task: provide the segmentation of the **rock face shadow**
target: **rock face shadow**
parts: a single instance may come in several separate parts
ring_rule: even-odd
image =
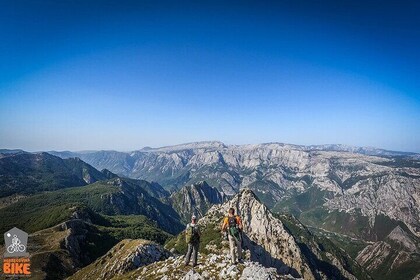
[[[257,262],[261,264],[265,267],[272,267],[276,268],[278,273],[284,275],[290,274],[292,276],[296,278],[300,278],[302,277],[297,270],[285,264],[282,260],[272,257],[271,255],[265,248],[251,240],[245,233],[242,233],[243,242],[242,243],[244,251],[246,249],[250,250],[251,256],[251,261]]]

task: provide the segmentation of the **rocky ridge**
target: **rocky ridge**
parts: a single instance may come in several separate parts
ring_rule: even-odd
[[[187,223],[189,222],[191,217],[193,214],[199,217],[203,217],[206,213],[209,208],[215,204],[220,204],[224,201],[226,196],[222,193],[221,193],[216,189],[211,187],[204,181],[196,183],[184,187],[174,193],[167,199],[172,206],[180,215],[183,221]]]
[[[171,257],[166,260],[154,263],[145,267],[132,272],[117,279],[139,279],[162,280],[226,280],[247,280],[245,279],[260,280],[297,279],[289,275],[279,275],[274,268],[267,268],[256,262],[249,261],[236,265],[232,265],[227,255],[220,255],[212,253],[208,255],[203,255],[199,254],[198,265],[194,269],[184,266],[184,256],[177,256]]]
[[[232,265],[228,254],[211,253],[209,254],[199,254],[198,260],[198,264],[194,269],[190,266],[184,266],[184,256],[180,255],[174,255],[159,245],[145,240],[123,240],[112,248],[108,253],[90,265],[82,269],[70,277],[69,280],[79,280],[96,278],[103,279],[120,279],[177,280],[181,279],[188,280],[215,280],[222,279],[243,280],[247,279],[260,280],[289,279],[297,279],[289,275],[279,275],[275,268],[267,268],[258,263],[247,260],[237,265]]]
[[[201,245],[203,254],[229,254],[229,243],[220,236],[220,224],[230,207],[237,209],[237,213],[241,216],[244,224],[243,237],[243,247],[248,253],[248,261],[257,262],[265,267],[273,267],[279,275],[287,275],[298,278],[311,279],[356,279],[356,274],[359,279],[370,279],[366,272],[352,259],[343,251],[336,247],[327,240],[321,240],[312,235],[307,228],[294,218],[276,216],[261,202],[251,190],[247,189],[242,191],[230,200],[220,205],[214,205],[199,222],[203,230],[203,238]],[[166,248],[179,252],[185,252],[185,243],[182,233],[166,244]]]
[[[418,264],[420,263],[420,241],[417,237],[398,226],[382,241],[379,241],[369,245],[360,251],[356,259],[363,266],[374,276],[378,279],[393,279],[397,278],[404,279],[411,279],[416,275],[420,273],[420,268]]]
[[[144,240],[123,240],[116,245],[107,253],[94,262],[73,275],[68,279],[110,279],[134,270],[140,267],[166,259],[172,254],[169,251],[165,250],[162,246],[150,241]]]
[[[292,235],[286,229],[281,222],[272,215],[265,205],[261,203],[252,191],[248,190],[244,190],[229,201],[221,205],[217,205],[210,209],[206,216],[198,222],[201,224],[214,224],[218,225],[231,206],[237,210],[237,213],[241,216],[244,226],[243,230],[244,234],[244,245],[251,250],[251,260],[257,260],[264,265],[270,267],[276,267],[281,274],[291,274],[297,277],[301,276],[306,279],[315,279],[314,275],[305,261],[302,253]]]

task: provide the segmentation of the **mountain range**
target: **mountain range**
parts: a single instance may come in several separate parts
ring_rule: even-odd
[[[146,148],[132,152],[103,151],[30,153],[19,150],[0,150],[0,228],[4,231],[16,226],[30,233],[30,251],[33,255],[36,279],[61,279],[74,274],[75,279],[87,279],[93,275],[110,275],[107,279],[147,278],[188,279],[288,279],[299,277],[306,279],[412,279],[420,275],[419,207],[420,191],[420,163],[418,154],[395,152],[368,148],[356,148],[339,145],[303,146],[274,143],[255,145],[226,145],[220,142],[200,142],[160,148]],[[231,205],[243,216],[247,262],[233,268],[228,262],[226,245],[217,229],[221,219]],[[198,216],[205,232],[200,251],[200,258],[204,263],[195,272],[182,267],[182,255],[186,249],[182,231],[193,214]],[[121,247],[121,256],[117,258],[115,254]],[[159,271],[151,276],[150,269]]]
[[[361,266],[327,240],[321,241],[310,234],[303,225],[289,217],[287,225],[281,221],[282,218],[275,217],[259,200],[251,190],[244,190],[225,203],[213,206],[199,222],[203,230],[203,236],[211,236],[215,238],[205,238],[201,243],[201,260],[198,266],[193,272],[195,279],[243,279],[244,270],[252,268],[258,264],[264,267],[270,267],[280,275],[286,275],[288,279],[302,278],[307,279],[358,279],[353,274],[357,275],[359,279],[371,279]],[[112,257],[116,254],[121,254],[114,246],[114,253],[104,257],[76,273],[71,279],[87,279],[100,273],[113,276],[108,279],[127,279],[131,278],[142,279],[181,279],[188,271],[182,264],[182,256],[176,254],[183,250],[183,233],[167,243],[165,254],[162,249],[153,248],[159,252],[155,261],[137,262],[137,265],[126,265],[127,259],[131,260],[146,250],[140,250],[136,247],[130,249],[124,248],[129,241],[123,241],[120,247],[123,247],[125,257],[119,260]],[[227,241],[221,240],[219,234],[215,236],[215,232],[219,230],[219,223],[230,207],[235,207],[243,218],[244,228],[243,234],[245,251],[247,256],[244,264],[238,268],[227,261]],[[292,225],[299,228],[299,232],[293,232]],[[270,270],[259,269],[260,271],[269,274]],[[251,279],[260,279],[255,274]],[[104,267],[117,269],[107,269],[103,270]]]
[[[252,145],[226,145],[220,142],[200,142],[153,149],[149,148],[126,153],[111,151],[94,151],[78,153],[65,152],[53,154],[67,158],[75,155],[98,169],[106,168],[115,173],[123,176],[157,182],[168,190],[178,189],[183,186],[202,181],[206,182],[226,195],[233,195],[243,188],[251,188],[270,208],[283,212],[289,212],[311,224],[319,224],[319,217],[327,219],[323,228],[327,230],[334,229],[348,234],[349,227],[339,223],[354,217],[367,229],[362,231],[352,226],[350,234],[355,237],[376,241],[388,234],[392,228],[384,234],[378,233],[376,229],[383,218],[394,224],[398,221],[405,223],[416,235],[420,235],[420,223],[418,218],[420,214],[420,162],[417,158],[419,154],[389,151],[371,148],[357,148],[339,145],[304,146],[275,143]]]

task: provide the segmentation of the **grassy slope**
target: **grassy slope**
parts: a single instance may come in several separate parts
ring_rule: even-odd
[[[221,251],[223,248],[222,240],[223,242],[223,237],[221,233],[220,228],[222,222],[223,216],[217,216],[213,221],[204,225],[199,223],[201,234],[199,252],[204,254],[208,254],[209,250],[205,246],[211,246],[210,251]],[[165,245],[165,248],[170,249],[175,248],[176,252],[181,254],[185,254],[187,249],[187,245],[185,239],[185,230],[179,234],[169,239]]]
[[[106,183],[109,181],[101,181],[90,185],[81,187],[76,187],[38,194],[21,200],[6,207],[0,209],[0,230],[6,231],[12,227],[16,226],[28,232],[34,232],[38,230],[53,226],[66,220],[74,211],[75,207],[87,207],[96,212],[109,215],[127,214],[144,215],[158,221],[166,221],[165,226],[178,230],[181,225],[176,219],[174,210],[168,206],[161,203],[158,199],[151,197],[144,191],[135,185],[129,185],[123,194],[121,187]],[[112,193],[120,200],[116,203],[110,203],[109,198]],[[20,219],[15,219],[18,212]]]
[[[212,245],[217,248],[221,249],[222,237],[218,225],[210,224],[200,228],[202,233],[200,243],[199,252],[206,254],[210,253],[206,248],[207,245]],[[165,244],[165,248],[170,249],[175,248],[176,252],[181,254],[185,254],[187,250],[187,245],[185,239],[185,233],[181,231],[181,233],[167,240],[167,243]]]
[[[14,226],[18,227],[25,231],[30,233],[53,226],[68,219],[77,207],[87,206],[95,210],[101,210],[100,196],[118,190],[108,187],[106,188],[100,184],[96,183],[85,187],[77,187],[39,194],[21,200],[4,208],[0,209],[0,231],[4,232]]]
[[[0,231],[4,232],[15,226],[20,228],[28,233],[32,233],[58,224],[67,220],[78,209],[87,207],[92,210],[91,213],[95,212],[106,213],[113,211],[113,206],[103,203],[101,196],[115,192],[118,192],[118,188],[107,185],[98,182],[88,186],[71,188],[35,195],[21,200],[6,207],[0,209]],[[166,234],[161,234],[163,231],[157,228],[156,224],[149,221],[146,217],[137,215],[119,216],[108,216],[95,214],[95,223],[99,226],[115,228],[119,230],[109,230],[114,231],[116,236],[120,235],[129,238],[139,237],[139,229],[144,238],[148,237],[161,243],[163,240],[161,236],[166,236]],[[97,217],[103,217],[101,220]],[[147,224],[147,227],[142,227]]]
[[[321,190],[316,187],[311,187],[306,191],[302,193],[298,194],[291,194],[290,198],[283,200],[277,203],[272,209],[273,212],[281,212],[279,213],[287,212],[292,214],[298,218],[302,213],[312,209],[318,206],[323,204],[327,198],[331,197],[331,193]]]
[[[352,238],[345,235],[340,234],[332,232],[328,232],[321,229],[315,228],[309,228],[309,230],[318,236],[323,236],[321,237],[327,238],[332,242],[339,248],[341,248],[345,250],[353,259],[355,259],[360,251],[368,245],[369,243],[363,240],[359,239]]]

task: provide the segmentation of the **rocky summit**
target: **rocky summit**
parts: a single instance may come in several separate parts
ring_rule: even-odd
[[[260,202],[252,191],[248,190],[244,190],[237,195],[230,201],[220,206],[216,206],[209,210],[208,214],[199,222],[203,224],[218,224],[231,207],[237,209],[237,213],[241,216],[244,226],[243,230],[245,247],[250,248],[252,260],[257,260],[263,264],[270,267],[276,267],[281,274],[293,274],[296,276],[302,276],[307,279],[313,279],[314,277],[308,265],[304,260],[303,255],[293,237],[286,229],[283,225],[280,220],[275,218],[266,207]]]
[[[199,261],[198,265],[194,268],[184,266],[184,260],[183,256],[179,256],[171,257],[167,260],[154,263],[143,268],[138,269],[124,276],[125,279],[176,280],[219,280],[232,279],[247,280],[245,279],[262,280],[289,279],[297,279],[289,275],[279,275],[274,268],[267,268],[256,262],[248,261],[244,261],[243,263],[236,265],[231,264],[228,255],[219,255],[214,253],[206,255],[199,255],[198,261]]]
[[[230,200],[220,205],[214,205],[199,222],[203,230],[202,253],[207,254],[222,254],[226,256],[229,254],[228,242],[222,239],[220,233],[220,223],[230,207],[234,208],[241,217],[243,222],[243,247],[250,263],[254,262],[267,268],[273,268],[279,275],[298,278],[311,279],[369,279],[368,275],[363,277],[363,270],[353,259],[330,244],[331,248],[327,248],[326,243],[316,240],[304,226],[295,220],[288,220],[288,224],[283,223],[280,217],[275,216],[256,196],[251,190],[243,190]],[[168,243],[166,247],[174,251],[181,252],[185,241],[181,235]]]
[[[247,260],[237,265],[232,265],[230,261],[229,255],[212,253],[206,254],[199,254],[198,265],[194,268],[184,265],[184,255],[174,255],[157,244],[142,240],[124,240],[119,243],[105,255],[92,264],[84,268],[69,278],[70,280],[85,279],[122,279],[175,280],[183,279],[187,280],[200,279],[204,280],[217,279],[244,279],[264,280],[275,279],[296,279],[289,275],[279,275],[275,268],[267,268],[258,263]]]

